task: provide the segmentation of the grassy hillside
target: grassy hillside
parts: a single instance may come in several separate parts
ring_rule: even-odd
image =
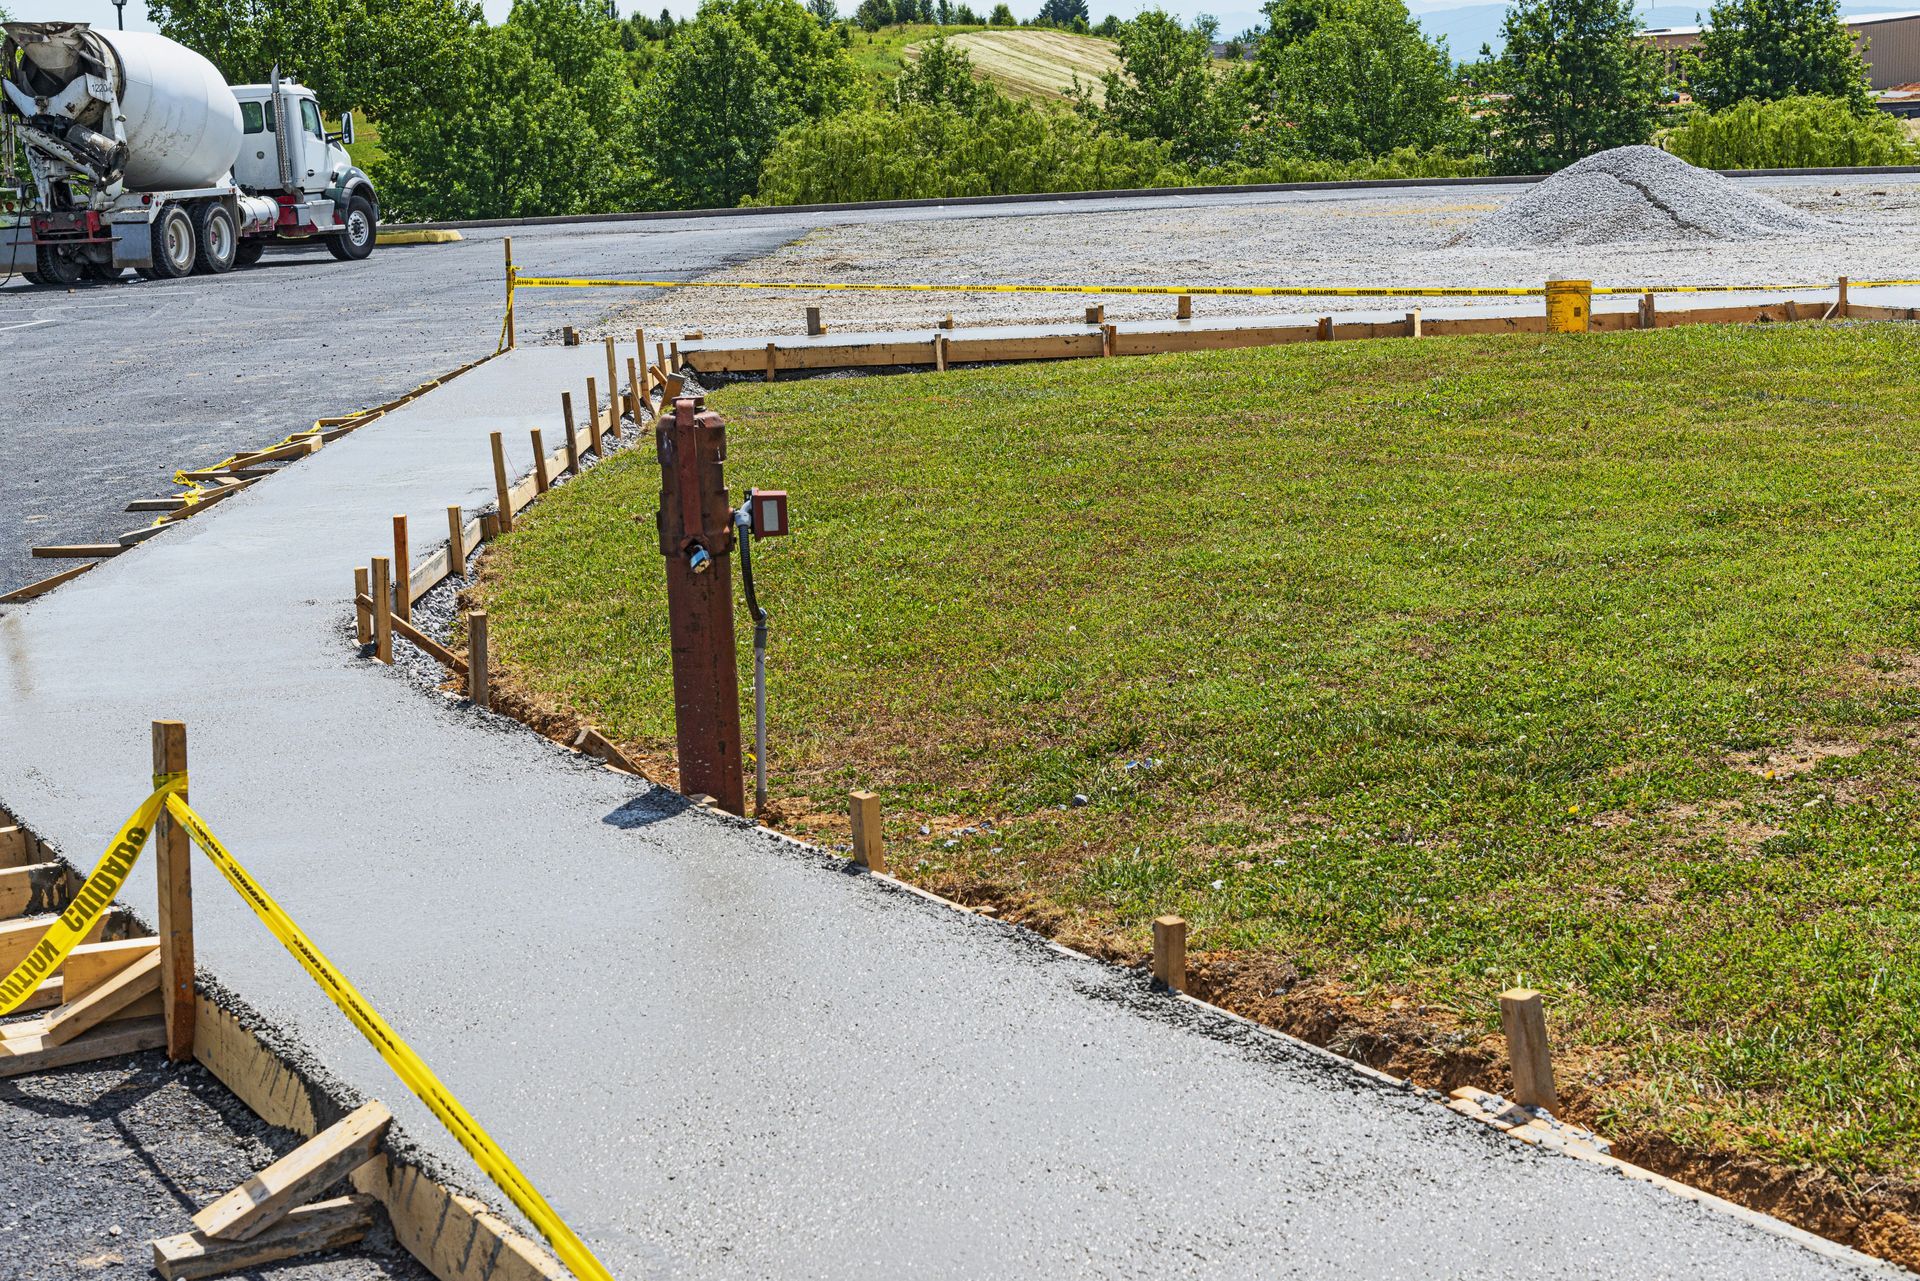
[[[795,533],[756,556],[773,629],[771,774],[781,823],[825,840],[844,839],[847,788],[882,791],[893,865],[903,875],[1122,959],[1142,956],[1155,913],[1188,917],[1201,990],[1247,1011],[1379,1060],[1500,1087],[1495,995],[1517,981],[1546,991],[1569,1111],[1631,1141],[1816,1164],[1913,1191],[1920,1141],[1910,1079],[1920,1052],[1920,526],[1920,334],[1908,326],[1779,326],[1593,336],[1366,342],[727,388],[710,402],[729,419],[729,482],[791,490]],[[549,495],[493,552],[484,589],[502,666],[533,701],[569,709],[656,760],[672,754],[673,706],[657,553],[631,527],[657,504],[658,466],[634,450]]]
[[[878,89],[893,79],[917,56],[917,46],[942,34],[968,53],[978,72],[1011,95],[1036,99],[1057,99],[1072,83],[1074,75],[1096,87],[1103,73],[1119,69],[1113,41],[1055,30],[969,27],[910,24],[870,33],[855,31],[850,51],[862,82]]]
[[[1098,90],[1103,75],[1121,70],[1113,41],[1054,30],[1026,29],[981,31],[953,37],[951,43],[967,52],[977,71],[1011,95],[1033,98],[1059,97],[1077,80]]]

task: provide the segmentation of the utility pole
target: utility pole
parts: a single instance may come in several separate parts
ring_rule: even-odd
[[[124,20],[124,11],[128,0],[111,0],[116,7],[118,24],[119,29],[125,31]]]
[[[719,415],[704,410],[704,398],[685,397],[676,400],[656,428],[656,449],[663,475],[657,523],[661,552],[666,562],[667,596],[674,685],[680,789],[684,795],[711,795],[723,810],[745,816],[742,743],[730,559],[735,531],[724,477],[725,425]]]

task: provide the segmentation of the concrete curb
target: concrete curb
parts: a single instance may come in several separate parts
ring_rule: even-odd
[[[1471,177],[1353,180],[1063,192],[900,200],[607,213],[386,224],[386,230],[462,229],[655,221],[818,213],[927,209],[966,206],[1082,202],[1106,199],[1129,199],[1325,191],[1418,189],[1434,187],[1531,185],[1549,175],[1496,175]],[[1840,168],[1721,170],[1725,176],[1751,178],[1920,174],[1920,165]]]

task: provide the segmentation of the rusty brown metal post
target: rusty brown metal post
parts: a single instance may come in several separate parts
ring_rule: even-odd
[[[705,410],[702,397],[677,398],[657,426],[656,449],[662,470],[661,504],[656,518],[661,550],[666,562],[667,595],[675,697],[680,792],[687,795],[709,794],[727,812],[745,815],[744,781],[730,560],[734,534],[724,476],[725,426],[719,415]]]

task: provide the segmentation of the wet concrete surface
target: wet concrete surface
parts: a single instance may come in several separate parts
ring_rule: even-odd
[[[954,911],[565,753],[536,735],[357,658],[348,603],[352,564],[384,551],[392,513],[409,512],[424,557],[447,502],[488,500],[487,431],[502,429],[524,469],[528,426],[549,426],[556,394],[594,372],[596,349],[526,349],[492,363],[32,605],[0,615],[0,799],[75,862],[87,866],[148,785],[150,718],[188,721],[193,801],[229,846],[424,1057],[618,1277],[1211,1276],[1774,1278],[1855,1275],[1861,1265],[1579,1162],[1526,1148],[1304,1046],[1148,989],[1140,976],[1066,954],[1011,926]],[[204,974],[295,1045],[306,1070],[345,1103],[378,1096],[425,1160],[498,1206],[502,1199],[204,862],[196,863],[196,930]],[[150,862],[123,897],[150,914]],[[605,536],[646,538],[645,512]]]

